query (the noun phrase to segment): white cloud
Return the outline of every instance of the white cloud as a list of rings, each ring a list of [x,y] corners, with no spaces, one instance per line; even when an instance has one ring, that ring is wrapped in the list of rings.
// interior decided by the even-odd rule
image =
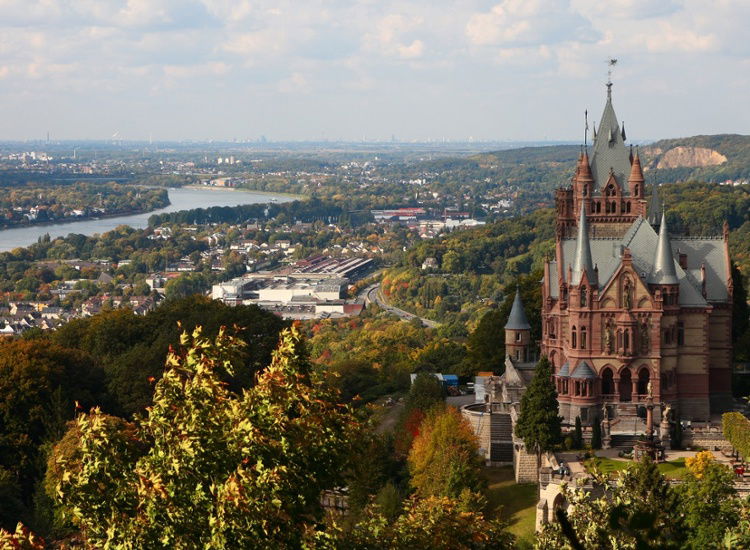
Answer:
[[[749,3],[725,0],[675,0],[375,0],[72,0],[0,0],[0,116],[6,136],[25,136],[28,113],[37,105],[64,104],[69,114],[61,122],[86,112],[80,120],[101,119],[133,108],[129,99],[148,89],[150,101],[183,107],[192,116],[197,97],[230,114],[241,108],[286,113],[291,93],[308,106],[303,117],[311,126],[338,125],[342,136],[353,123],[342,113],[356,111],[368,114],[355,124],[370,125],[390,135],[394,124],[398,134],[424,135],[419,125],[444,134],[480,135],[470,125],[511,136],[534,132],[533,117],[545,115],[538,106],[528,108],[529,97],[547,93],[547,105],[563,106],[574,89],[576,102],[585,86],[600,93],[608,56],[622,59],[614,77],[620,86],[629,81],[649,84],[631,90],[643,105],[655,103],[642,99],[650,94],[666,95],[676,87],[725,106],[745,100],[738,95],[718,103],[714,99],[718,81],[725,92],[746,89],[746,72],[736,68],[748,66],[750,43],[742,39],[750,13]],[[171,130],[178,116],[167,109],[155,109],[155,120]],[[303,124],[289,115],[288,132],[305,132]],[[434,118],[435,109],[447,113],[452,105],[462,116]],[[514,117],[528,109],[530,118],[514,127]],[[218,117],[206,121],[223,120],[225,124],[239,124],[237,116]],[[549,120],[558,120],[546,112],[544,134],[553,134]],[[370,128],[355,128],[350,134],[374,134]],[[88,113],[94,103],[100,110],[95,116]],[[217,122],[216,133],[229,131]],[[262,132],[272,135],[276,125]]]
[[[309,93],[310,89],[310,85],[307,79],[303,74],[296,72],[288,77],[280,81],[278,85],[278,90],[283,93],[287,94],[300,93]]]
[[[466,25],[466,34],[470,42],[478,46],[515,46],[557,43],[567,40],[591,41],[596,36],[590,24],[582,15],[573,10],[567,2],[559,0],[503,0],[488,11],[473,14]]]

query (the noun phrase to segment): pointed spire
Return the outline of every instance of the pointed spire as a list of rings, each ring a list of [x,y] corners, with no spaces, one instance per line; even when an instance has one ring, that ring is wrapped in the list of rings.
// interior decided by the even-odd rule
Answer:
[[[665,213],[662,211],[658,240],[652,273],[649,279],[649,283],[661,285],[675,285],[679,283],[676,275],[676,271],[667,227]]]
[[[577,181],[581,183],[593,183],[593,176],[591,170],[588,154],[587,150],[583,150],[582,154],[579,161],[579,165],[577,169]]]
[[[641,184],[644,182],[644,178],[637,148],[635,154],[632,161],[630,175],[628,181],[630,183],[636,183]]]
[[[587,273],[588,281],[595,283],[595,276],[592,259],[588,231],[587,219],[585,213],[585,209],[581,203],[580,218],[578,226],[578,234],[576,244],[575,258],[573,263],[571,285],[579,285],[584,272]]]
[[[659,193],[658,185],[655,181],[653,188],[648,208],[647,217],[648,222],[655,228],[659,226],[660,221],[663,210],[663,205]]]
[[[530,325],[527,319],[520,294],[520,290],[517,285],[515,296],[507,323],[504,328],[512,330],[530,330]]]

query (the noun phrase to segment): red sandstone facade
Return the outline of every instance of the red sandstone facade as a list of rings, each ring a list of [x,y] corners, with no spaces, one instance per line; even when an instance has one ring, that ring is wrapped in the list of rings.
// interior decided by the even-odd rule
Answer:
[[[541,349],[554,366],[561,415],[571,424],[580,415],[585,425],[602,416],[605,405],[611,418],[625,422],[636,415],[637,406],[651,392],[655,403],[669,404],[682,420],[706,420],[731,406],[731,336],[732,286],[726,227],[723,235],[715,237],[682,237],[670,235],[655,191],[649,207],[645,198],[644,177],[637,151],[625,147],[625,131],[619,126],[612,107],[610,86],[604,113],[595,135],[591,159],[587,151],[581,152],[571,186],[556,192],[557,228],[555,260],[545,263],[542,312],[543,330]],[[518,338],[514,331],[509,337],[510,360],[526,360],[515,347],[524,348],[524,337]],[[661,408],[654,410],[658,421]]]

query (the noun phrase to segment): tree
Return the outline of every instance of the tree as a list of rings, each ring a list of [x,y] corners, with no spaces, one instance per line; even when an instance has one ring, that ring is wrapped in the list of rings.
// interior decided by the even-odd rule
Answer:
[[[601,420],[596,415],[592,424],[592,430],[591,449],[600,449],[602,446],[602,431]]]
[[[33,486],[43,473],[44,453],[40,448],[43,443],[56,441],[64,433],[66,422],[75,416],[76,403],[89,407],[104,401],[105,387],[103,371],[97,367],[92,357],[82,352],[61,347],[46,340],[14,340],[0,343],[0,470],[7,469],[19,485],[21,498],[28,504],[33,492]],[[7,506],[11,506],[12,499],[0,499],[0,517]]]
[[[740,499],[736,495],[733,472],[726,466],[718,463],[708,454],[699,453],[690,463],[686,462],[688,473],[678,491],[681,503],[681,509],[688,531],[688,547],[694,549],[715,548],[719,546],[726,532],[734,528],[739,520]]]
[[[221,381],[221,370],[233,371],[244,343],[222,329],[213,341],[203,336],[200,329],[181,337],[182,351],[169,353],[164,374],[155,387],[153,405],[126,430],[107,420],[97,408],[76,420],[80,443],[68,456],[58,458],[62,472],[56,484],[57,499],[80,526],[88,544],[95,547],[194,548],[256,547],[259,541],[270,547],[298,547],[303,535],[320,516],[320,490],[341,483],[341,473],[359,425],[348,409],[337,404],[337,394],[312,373],[298,328],[285,329],[270,366],[258,378],[257,385],[237,395]]]
[[[327,533],[320,533],[310,546],[322,550],[365,550],[378,549],[401,550],[426,549],[437,550],[506,550],[514,547],[514,538],[506,529],[506,524],[498,520],[490,520],[462,499],[453,499],[446,497],[429,497],[425,499],[412,498],[407,501],[400,516],[392,522],[375,506],[368,508],[366,517],[347,531],[336,524]]]
[[[573,442],[574,448],[579,449],[583,448],[583,440],[582,425],[580,416],[576,416],[575,421],[575,428]]]
[[[479,453],[478,442],[471,426],[455,407],[434,408],[427,414],[413,443],[408,456],[408,462],[411,475],[411,484],[418,496],[422,498],[432,496],[457,498],[465,488],[476,494],[485,488],[481,473],[483,461]]]
[[[559,416],[559,408],[556,389],[552,380],[552,371],[547,357],[543,356],[537,364],[533,377],[521,398],[520,413],[515,428],[515,435],[522,439],[527,450],[536,454],[537,458],[537,475],[541,464],[542,453],[549,451],[560,441],[562,417]]]
[[[409,411],[418,409],[426,412],[434,406],[443,403],[445,396],[445,390],[441,381],[431,374],[425,373],[418,373],[411,386],[405,401],[405,409]]]
[[[504,326],[507,321],[507,314],[504,318],[499,309],[490,309],[482,318],[468,338],[467,346],[468,350],[466,361],[475,372],[482,371],[491,371],[497,374],[502,374],[504,370],[505,351],[504,338]]]
[[[564,548],[595,550],[636,549],[682,549],[685,541],[684,523],[681,518],[680,503],[674,491],[653,462],[646,456],[641,462],[632,464],[622,472],[615,483],[601,473],[594,473],[591,479],[595,490],[562,486],[562,495],[569,506],[566,510],[562,508],[556,510],[556,521],[547,524],[537,538],[536,548],[540,550],[556,550]]]
[[[183,298],[195,294],[201,294],[210,286],[202,275],[198,273],[183,274],[178,277],[167,282],[165,288],[165,293],[167,298]]]

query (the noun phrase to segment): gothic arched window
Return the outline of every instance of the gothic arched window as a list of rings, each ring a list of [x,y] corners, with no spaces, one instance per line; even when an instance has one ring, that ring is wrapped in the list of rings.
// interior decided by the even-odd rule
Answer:
[[[581,349],[586,349],[587,343],[587,332],[586,327],[582,327],[581,330],[581,338],[580,336],[581,344]]]
[[[571,336],[571,340],[572,348],[576,348],[577,346],[577,335],[576,328],[574,325],[572,328]]]

